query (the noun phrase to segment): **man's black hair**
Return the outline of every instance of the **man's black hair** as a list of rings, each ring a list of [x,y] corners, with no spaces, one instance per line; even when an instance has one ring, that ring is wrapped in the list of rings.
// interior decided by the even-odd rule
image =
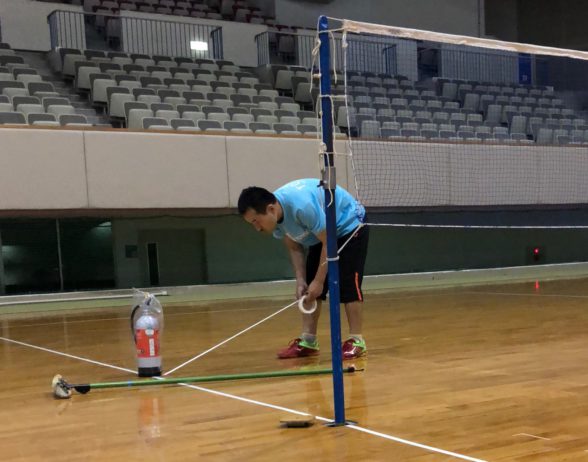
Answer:
[[[274,194],[267,190],[260,187],[253,186],[243,189],[239,197],[238,204],[238,210],[241,215],[245,214],[249,208],[253,209],[256,213],[265,214],[268,205],[275,204],[277,200]]]

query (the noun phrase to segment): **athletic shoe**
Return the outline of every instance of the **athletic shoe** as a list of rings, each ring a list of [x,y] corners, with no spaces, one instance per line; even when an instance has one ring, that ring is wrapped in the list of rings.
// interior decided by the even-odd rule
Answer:
[[[292,340],[288,346],[278,351],[277,356],[280,359],[284,359],[305,357],[314,356],[319,354],[319,346],[318,341],[313,343],[309,343],[300,338],[295,338],[297,339]]]
[[[359,341],[354,338],[350,338],[342,344],[342,356],[344,360],[354,359],[364,355],[367,351],[366,345],[364,340]]]

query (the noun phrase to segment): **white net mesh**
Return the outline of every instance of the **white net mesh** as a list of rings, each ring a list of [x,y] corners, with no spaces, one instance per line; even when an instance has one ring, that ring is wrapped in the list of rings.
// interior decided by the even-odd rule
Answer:
[[[343,20],[332,24],[337,34],[331,37],[332,55],[337,58],[331,68],[334,125],[349,137],[358,197],[368,207],[378,210],[427,210],[484,208],[497,211],[506,207],[527,209],[583,207],[588,203],[588,114],[584,111],[588,104],[584,83],[588,69],[586,52],[452,35]],[[569,223],[532,223],[533,227],[584,226],[572,219]]]

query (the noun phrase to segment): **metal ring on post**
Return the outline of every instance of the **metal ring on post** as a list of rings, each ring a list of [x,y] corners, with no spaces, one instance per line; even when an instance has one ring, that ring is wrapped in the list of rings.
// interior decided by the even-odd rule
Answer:
[[[315,298],[313,305],[309,310],[304,307],[304,303],[307,297],[305,294],[304,296],[299,299],[298,303],[298,307],[300,311],[304,314],[311,314],[315,312],[317,308],[318,304]]]

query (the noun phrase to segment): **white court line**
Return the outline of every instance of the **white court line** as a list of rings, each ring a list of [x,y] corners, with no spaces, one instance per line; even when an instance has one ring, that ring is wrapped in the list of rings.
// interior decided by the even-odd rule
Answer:
[[[516,293],[500,292],[464,291],[460,293],[469,294],[491,295],[506,296],[512,296],[541,297],[564,298],[576,298],[583,299],[588,298],[588,295],[577,295],[555,294],[529,293]]]
[[[69,320],[65,320],[53,322],[40,323],[22,324],[15,325],[15,328],[37,327],[44,326],[67,324],[89,323],[107,321],[118,321],[123,320],[128,321],[128,316],[113,317],[94,319]],[[166,312],[165,318],[172,317],[187,316],[204,314],[237,312],[250,311],[264,311],[269,309],[267,308],[250,307],[252,308],[241,308],[221,310],[188,311],[184,313],[170,313]],[[14,317],[10,318],[9,316],[16,313],[10,313],[6,318],[0,317],[0,319],[4,319],[9,321],[18,322],[34,317],[35,313],[30,317],[22,318]],[[56,311],[51,317],[55,316],[59,313],[64,313],[61,311]]]
[[[7,342],[12,343],[31,348],[66,357],[79,360],[101,366],[115,369],[127,372],[136,373],[136,371],[121,367],[97,361],[82,357],[77,356],[62,352],[26,343],[14,340],[4,337],[0,336],[0,340]]]
[[[165,373],[162,375],[166,376],[174,372],[196,360],[221,346],[227,343],[235,338],[257,326],[273,317],[298,303],[298,299],[296,301],[284,307],[279,310],[248,327],[208,349],[195,356]]]
[[[28,300],[10,301],[4,301],[0,302],[0,306],[20,305],[27,304],[32,304],[47,303],[58,302],[81,301],[93,301],[115,299],[128,298],[131,296],[128,294],[120,294],[116,295],[87,296],[79,297],[73,297],[69,298],[67,297],[57,298],[35,299]],[[169,292],[165,291],[152,293],[152,295],[163,296],[167,296]]]
[[[524,436],[533,438],[537,439],[546,440],[552,440],[549,438],[547,438],[534,435],[526,433],[518,433],[518,434],[511,435],[515,437],[518,436]]]
[[[385,434],[371,430],[355,425],[347,425],[343,428],[348,428],[366,433],[396,442],[412,446],[432,452],[448,455],[452,457],[473,462],[487,462],[487,461],[452,452]],[[179,385],[212,394],[236,400],[298,415],[310,416],[311,414],[284,407],[242,397],[189,384],[180,383]],[[74,359],[113,369],[129,372],[135,375],[136,371],[129,369],[61,352],[27,343],[14,340],[0,336],[0,340],[11,343]],[[313,416],[318,420],[325,422],[333,422],[333,419],[317,416]]]

